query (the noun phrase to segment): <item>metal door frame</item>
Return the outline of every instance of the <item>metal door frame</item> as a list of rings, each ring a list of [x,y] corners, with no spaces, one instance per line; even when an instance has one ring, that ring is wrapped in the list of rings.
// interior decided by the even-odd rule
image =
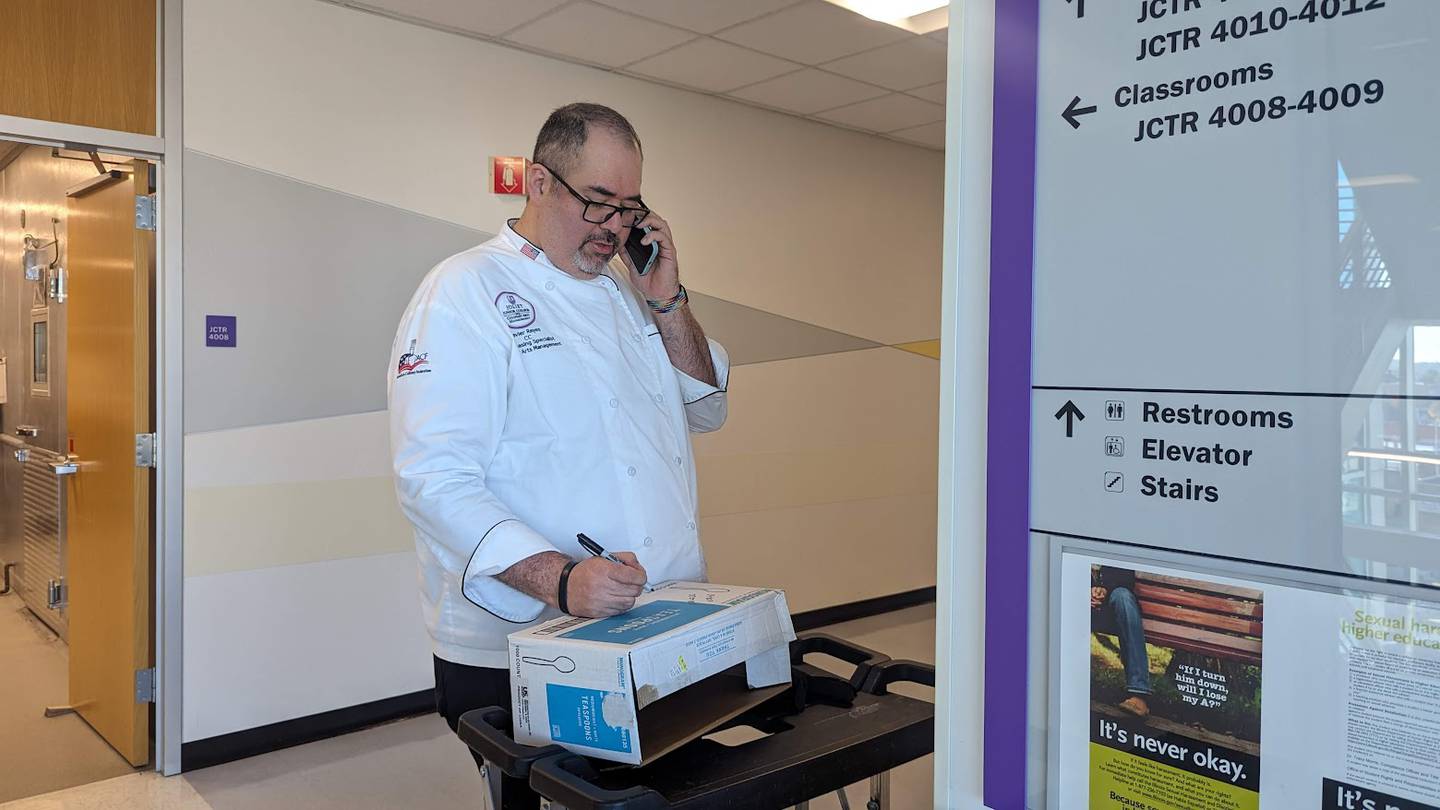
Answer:
[[[65,148],[91,149],[153,161],[157,168],[158,212],[153,342],[155,428],[160,439],[155,485],[155,568],[151,571],[154,605],[152,635],[155,651],[154,769],[170,776],[181,770],[183,641],[183,359],[182,206],[181,201],[183,149],[182,24],[183,0],[155,0],[157,12],[156,51],[156,136],[10,116],[0,115],[0,139]]]

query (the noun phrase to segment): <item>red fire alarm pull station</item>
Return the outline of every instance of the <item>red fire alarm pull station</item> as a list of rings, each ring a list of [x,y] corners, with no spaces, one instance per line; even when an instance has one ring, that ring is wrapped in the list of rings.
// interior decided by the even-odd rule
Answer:
[[[525,171],[529,161],[523,157],[491,157],[492,193],[504,195],[525,195]]]

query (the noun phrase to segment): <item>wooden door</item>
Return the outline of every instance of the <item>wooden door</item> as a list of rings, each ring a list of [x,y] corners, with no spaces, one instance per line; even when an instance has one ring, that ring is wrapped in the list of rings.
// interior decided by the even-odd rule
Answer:
[[[136,229],[136,197],[149,194],[149,164],[136,160],[134,174],[69,200],[67,372],[67,413],[71,452],[79,463],[68,492],[68,588],[70,631],[70,701],[75,710],[127,760],[138,766],[150,760],[150,706],[136,699],[136,672],[151,667],[152,469],[137,466],[135,436],[152,432],[152,295],[154,232]]]
[[[157,17],[155,0],[0,0],[0,114],[146,134],[156,134],[156,51]]]

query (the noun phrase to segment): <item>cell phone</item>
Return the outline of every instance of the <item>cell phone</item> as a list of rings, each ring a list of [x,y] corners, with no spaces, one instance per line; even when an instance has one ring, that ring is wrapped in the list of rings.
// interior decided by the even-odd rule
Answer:
[[[650,232],[650,228],[642,226],[632,228],[630,234],[625,243],[625,248],[631,260],[639,275],[644,276],[651,271],[658,257],[659,249],[658,242],[646,246],[642,242],[643,237]]]

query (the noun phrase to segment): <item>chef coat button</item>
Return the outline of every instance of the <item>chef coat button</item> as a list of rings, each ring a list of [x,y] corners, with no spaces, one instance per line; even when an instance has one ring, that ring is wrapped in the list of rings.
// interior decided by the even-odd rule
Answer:
[[[614,408],[618,408],[618,400],[615,398],[611,398],[609,402],[610,407]]]
[[[693,530],[696,528],[696,524],[692,521],[693,522],[687,522],[687,525],[686,523],[688,529]]]
[[[683,463],[682,458],[677,456],[674,460],[678,467],[679,466],[683,466]]]
[[[637,342],[639,342],[642,340],[642,336],[638,333],[632,335],[632,339]]]
[[[637,472],[636,467],[630,466],[627,470],[627,474],[631,477],[636,476]]]
[[[663,395],[658,394],[654,396],[657,403],[663,403],[664,401]]]
[[[555,289],[555,284],[552,282],[546,282],[546,289],[552,291]]]
[[[653,538],[648,536],[644,539],[643,543],[645,547],[649,547],[653,546]]]
[[[587,336],[582,336],[582,342],[585,344],[589,344],[591,343],[591,339]]]

